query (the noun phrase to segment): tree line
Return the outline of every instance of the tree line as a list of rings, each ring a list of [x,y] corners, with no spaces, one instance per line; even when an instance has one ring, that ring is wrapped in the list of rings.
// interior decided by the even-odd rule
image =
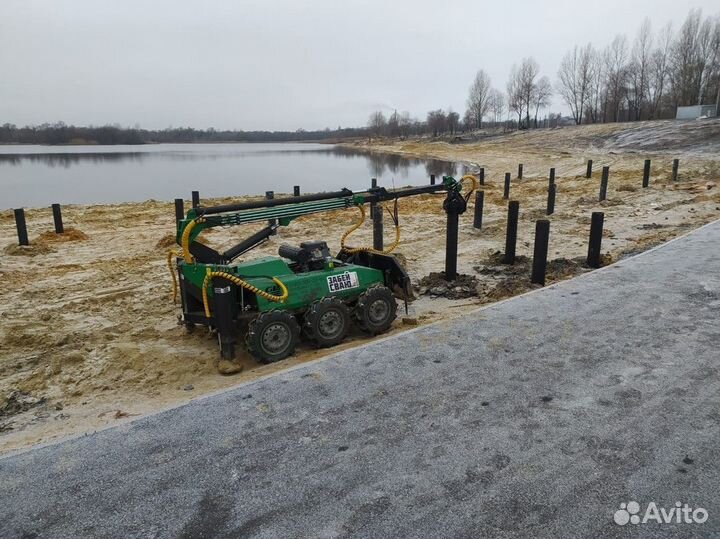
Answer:
[[[512,67],[504,92],[493,87],[489,75],[480,68],[470,87],[463,118],[451,110],[446,112],[440,109],[428,112],[424,121],[411,118],[408,112],[392,114],[387,120],[381,112],[371,114],[368,124],[370,135],[406,136],[413,134],[449,134],[482,128],[485,123],[512,128],[553,127],[564,120],[560,113],[550,113],[539,121],[539,114],[550,109],[555,94],[568,106],[573,122],[577,124],[673,118],[677,107],[700,104],[715,104],[720,110],[720,15],[704,17],[700,9],[692,9],[676,33],[669,22],[655,34],[648,18],[642,23],[632,43],[622,34],[617,35],[609,45],[600,49],[589,43],[583,46],[575,46],[564,55],[554,85],[549,77],[540,75],[540,67],[533,57],[528,57]]]
[[[46,144],[50,145],[69,144],[98,144],[102,145],[162,143],[264,142],[311,141],[366,136],[367,128],[343,128],[308,131],[301,129],[294,131],[255,131],[203,129],[196,129],[188,127],[153,130],[137,128],[124,128],[118,125],[93,127],[66,125],[63,121],[58,123],[21,127],[8,123],[0,125],[0,144],[16,143],[23,144]]]
[[[558,76],[558,91],[570,110],[575,123],[615,122],[674,117],[676,107],[701,104],[720,104],[720,16],[703,18],[701,10],[697,9],[690,12],[676,34],[670,22],[654,34],[649,18],[643,21],[631,45],[625,35],[617,35],[607,47],[598,50],[590,42],[584,46],[576,46],[563,57]]]

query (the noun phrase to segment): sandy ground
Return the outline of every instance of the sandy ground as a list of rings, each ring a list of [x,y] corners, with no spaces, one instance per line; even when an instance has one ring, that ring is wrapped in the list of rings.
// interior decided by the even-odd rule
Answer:
[[[0,275],[3,285],[0,295],[0,453],[125,421],[131,417],[163,408],[362,343],[367,339],[357,332],[338,348],[317,351],[304,344],[295,356],[277,364],[262,367],[241,351],[242,373],[226,376],[217,373],[217,340],[202,329],[189,334],[176,322],[180,310],[172,304],[166,254],[172,243],[174,213],[172,203],[149,201],[143,203],[63,207],[66,235],[54,235],[50,209],[27,210],[32,247],[17,248],[12,211],[0,212]],[[558,189],[556,211],[551,220],[549,283],[588,270],[584,264],[591,211],[605,211],[603,251],[606,262],[646,249],[720,217],[720,121],[699,122],[659,122],[567,128],[505,135],[463,144],[428,142],[377,142],[366,149],[458,161],[472,169],[483,165],[486,171],[484,224],[482,230],[472,229],[472,205],[461,220],[458,268],[468,278],[448,288],[436,280],[421,282],[422,278],[444,268],[445,217],[440,196],[426,196],[400,200],[403,243],[397,252],[404,258],[419,295],[404,323],[401,314],[391,331],[398,332],[414,325],[459,316],[477,306],[528,290],[535,220],[545,216],[548,169],[555,166]],[[276,253],[281,242],[296,244],[309,239],[325,239],[336,251],[341,233],[356,220],[356,212],[348,211],[304,218],[283,229],[272,241],[251,253],[251,257]],[[520,201],[519,261],[513,268],[499,264],[498,254],[504,247],[506,202],[501,199],[504,172],[513,171],[511,198]],[[228,246],[247,234],[247,229],[210,230],[202,239],[215,246]],[[599,171],[602,165],[611,165],[608,200],[598,204]],[[645,158],[653,159],[651,186],[641,189],[642,166]],[[370,244],[370,224],[353,236],[353,244]],[[679,182],[670,181],[672,158],[681,159]],[[589,158],[596,162],[593,179],[584,179],[585,161]],[[515,179],[519,162],[524,164],[524,179]]]

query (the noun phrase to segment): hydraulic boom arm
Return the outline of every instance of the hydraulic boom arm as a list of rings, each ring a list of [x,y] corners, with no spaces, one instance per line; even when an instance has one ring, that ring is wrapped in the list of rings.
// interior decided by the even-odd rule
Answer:
[[[178,222],[177,239],[183,250],[183,256],[188,264],[194,260],[211,263],[225,263],[237,257],[267,240],[278,226],[288,226],[291,221],[301,216],[358,206],[368,203],[387,201],[422,194],[454,191],[460,193],[462,185],[452,177],[445,176],[441,184],[388,190],[380,186],[357,194],[347,189],[335,192],[267,200],[209,207],[200,207],[189,210],[185,219]],[[196,240],[198,236],[204,229],[221,226],[233,226],[267,221],[276,220],[278,225],[271,225],[254,234],[221,254]]]

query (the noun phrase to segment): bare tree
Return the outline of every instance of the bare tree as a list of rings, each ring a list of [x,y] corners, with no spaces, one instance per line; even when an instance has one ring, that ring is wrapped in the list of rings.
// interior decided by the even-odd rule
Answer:
[[[581,49],[575,45],[573,50],[567,53],[561,63],[558,75],[559,80],[558,89],[561,96],[570,108],[573,118],[578,125],[582,123],[583,115],[586,105],[591,96],[595,64],[593,46],[589,44]]]
[[[715,55],[715,60],[713,64],[714,78],[715,79],[716,91],[715,103],[716,109],[716,116],[720,116],[720,14],[715,17],[713,33],[713,40]]]
[[[399,137],[400,133],[399,124],[399,116],[396,109],[389,117],[387,122],[387,126],[386,130],[388,135],[391,137]]]
[[[714,92],[713,95],[708,95],[708,90],[710,82],[718,70],[718,61],[720,58],[720,15],[713,18],[708,18],[703,21],[699,30],[698,41],[698,82],[699,86],[698,99],[698,104],[703,104],[715,97]]]
[[[628,76],[630,83],[630,90],[628,93],[628,101],[629,109],[634,115],[634,120],[640,120],[642,116],[644,106],[647,100],[649,80],[649,75],[652,45],[652,37],[651,24],[649,18],[646,18],[639,29],[632,49],[630,65],[628,72]]]
[[[473,82],[470,88],[467,103],[467,108],[471,111],[477,128],[482,128],[482,120],[488,109],[488,100],[491,88],[491,83],[490,78],[485,71],[481,69],[477,73]]]
[[[522,84],[520,71],[515,64],[513,65],[508,80],[506,89],[507,91],[507,99],[508,113],[513,112],[518,115],[518,129],[520,128],[523,114],[525,110],[524,106],[524,102],[522,94]]]
[[[539,73],[539,65],[531,56],[522,60],[519,72],[519,89],[520,97],[522,101],[522,105],[526,113],[526,126],[529,127],[530,121],[530,111],[533,99],[533,94],[535,90],[536,84],[535,80]]]
[[[474,127],[475,123],[474,116],[471,110],[467,109],[463,117],[463,130],[470,130]]]
[[[368,127],[371,134],[377,137],[381,136],[385,131],[387,125],[387,121],[384,115],[381,111],[376,111],[370,115],[368,123]]]
[[[552,128],[558,126],[562,118],[562,114],[558,113],[554,113],[550,112],[548,116],[548,126]]]
[[[605,67],[607,63],[605,56],[606,53],[593,50],[591,52],[591,67],[592,73],[589,91],[588,105],[586,108],[586,118],[593,123],[599,122],[605,113],[603,104],[606,102],[607,88],[606,74]]]
[[[695,104],[700,90],[698,67],[699,55],[699,45],[698,41],[701,24],[701,10],[693,9],[689,13],[678,34],[672,48],[670,76],[675,104],[679,106]]]
[[[400,133],[401,138],[406,138],[410,135],[412,130],[413,122],[408,111],[403,111],[400,115],[398,125]]]
[[[498,90],[492,87],[488,100],[488,105],[489,111],[492,115],[494,124],[498,123],[502,117],[505,109],[505,100],[503,94]]]
[[[711,82],[718,73],[718,60],[720,60],[720,17],[708,18],[703,21],[701,10],[695,9],[690,11],[677,36],[673,43],[670,58],[669,78],[671,83],[674,104],[680,106],[685,105],[702,104],[709,101],[720,99],[720,92],[716,97],[716,92],[710,89]]]
[[[657,46],[652,52],[649,70],[648,98],[649,104],[649,119],[652,119],[660,115],[662,102],[668,81],[669,71],[669,58],[672,42],[672,26],[670,22],[658,33]]]
[[[553,92],[551,82],[547,76],[542,76],[534,86],[531,101],[532,106],[534,109],[534,128],[538,127],[537,119],[539,110],[546,108],[551,104],[551,99]]]
[[[447,114],[446,119],[447,127],[451,135],[457,132],[459,126],[460,120],[459,113],[455,112],[450,109]]]
[[[433,111],[428,112],[427,117],[427,124],[433,135],[435,137],[445,132],[447,127],[447,118],[445,113],[442,109],[438,109]]]
[[[612,112],[612,117],[615,122],[620,121],[620,111],[623,101],[626,97],[627,63],[628,55],[627,38],[623,35],[617,35],[608,47],[606,57],[606,74],[608,82],[606,96],[606,112]]]

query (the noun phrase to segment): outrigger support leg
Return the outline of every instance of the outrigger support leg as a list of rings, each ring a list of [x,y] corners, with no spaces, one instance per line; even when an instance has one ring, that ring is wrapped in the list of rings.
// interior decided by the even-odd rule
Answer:
[[[237,304],[235,297],[235,286],[228,280],[221,278],[215,278],[213,282],[214,300],[214,310],[213,315],[221,351],[221,358],[231,360],[235,358],[236,331],[235,323]]]

